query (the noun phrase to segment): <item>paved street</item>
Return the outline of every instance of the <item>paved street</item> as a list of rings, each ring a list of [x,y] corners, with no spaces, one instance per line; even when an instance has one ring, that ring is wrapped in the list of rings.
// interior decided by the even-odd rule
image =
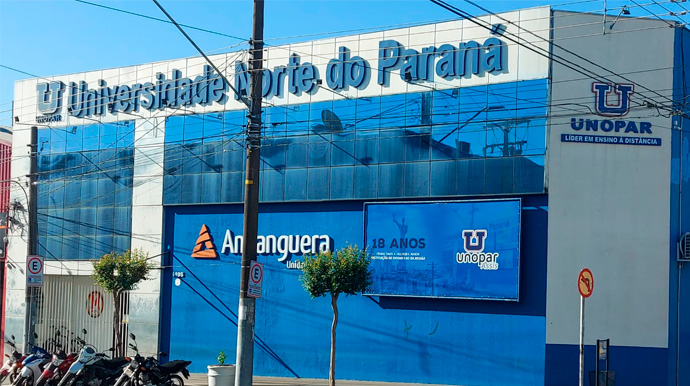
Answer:
[[[254,377],[253,386],[328,386],[328,379],[323,379],[290,378],[268,377]],[[340,380],[336,379],[336,384],[339,386],[418,386],[421,384],[405,383],[371,382]],[[206,374],[196,373],[191,375],[190,379],[185,381],[186,386],[205,386],[208,384]],[[444,386],[442,385],[434,385],[424,384],[424,386]]]

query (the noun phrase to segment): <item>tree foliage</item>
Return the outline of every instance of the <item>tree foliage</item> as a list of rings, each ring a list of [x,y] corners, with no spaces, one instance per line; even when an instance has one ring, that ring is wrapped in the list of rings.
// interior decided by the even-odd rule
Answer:
[[[94,267],[93,277],[96,282],[109,292],[116,293],[135,289],[138,283],[145,280],[152,266],[148,261],[148,254],[140,250],[128,250],[120,254],[113,252],[108,253],[93,263]]]
[[[329,294],[337,296],[342,293],[352,295],[363,292],[372,284],[371,273],[369,269],[370,259],[366,250],[359,249],[356,245],[348,245],[335,253],[329,251],[311,255],[305,256],[301,279],[305,290],[313,297],[320,297]]]
[[[316,255],[305,256],[301,279],[305,289],[313,298],[324,296],[330,293],[333,313],[333,320],[331,328],[331,341],[329,375],[329,386],[335,386],[336,329],[339,316],[337,301],[340,294],[353,295],[363,292],[372,284],[371,273],[369,269],[370,259],[366,250],[361,250],[356,246],[348,245],[335,253],[329,252],[320,252]]]

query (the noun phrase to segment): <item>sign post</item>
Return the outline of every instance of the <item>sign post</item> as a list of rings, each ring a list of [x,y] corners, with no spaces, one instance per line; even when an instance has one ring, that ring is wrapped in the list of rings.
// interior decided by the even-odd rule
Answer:
[[[42,256],[32,255],[27,257],[27,287],[41,287],[43,284],[43,279],[44,261]]]
[[[256,262],[258,261],[253,260],[250,267],[248,287],[247,296],[254,298],[261,298],[262,289],[263,271],[263,264]]]
[[[578,289],[581,295],[580,312],[580,337],[579,344],[580,342],[579,353],[579,386],[584,386],[584,337],[585,305],[585,299],[592,295],[594,282],[592,273],[588,268],[584,268],[578,275]]]

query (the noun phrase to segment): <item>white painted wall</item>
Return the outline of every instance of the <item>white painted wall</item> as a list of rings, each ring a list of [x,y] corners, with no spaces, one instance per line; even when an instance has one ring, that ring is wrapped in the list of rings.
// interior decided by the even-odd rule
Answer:
[[[586,344],[595,344],[597,338],[610,338],[612,344],[626,346],[667,347],[668,336],[669,268],[670,163],[671,119],[660,116],[655,108],[635,107],[622,119],[653,122],[653,136],[662,138],[662,147],[574,143],[561,143],[561,133],[587,134],[570,129],[570,117],[606,119],[589,113],[594,107],[594,95],[591,90],[592,79],[554,62],[553,67],[551,126],[547,155],[549,200],[547,298],[547,344],[579,344],[579,296],[576,285],[578,272],[586,266],[592,270],[595,282],[593,295],[586,301]],[[645,100],[668,104],[672,89],[673,31],[665,22],[654,20],[619,20],[609,34],[602,35],[602,16],[554,12],[554,42],[581,55],[617,74],[624,74],[636,84],[633,102],[635,106]],[[620,83],[630,83],[624,79],[555,47],[553,51],[585,71],[590,70]],[[644,86],[661,94],[645,91]]]

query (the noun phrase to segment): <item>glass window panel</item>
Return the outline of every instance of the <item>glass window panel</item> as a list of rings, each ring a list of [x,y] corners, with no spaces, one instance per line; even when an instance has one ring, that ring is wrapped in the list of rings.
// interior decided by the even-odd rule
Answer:
[[[405,154],[405,162],[422,161],[426,161],[430,159],[430,145],[429,147],[430,135],[427,133],[421,133],[417,131],[407,131],[404,138]]]
[[[457,179],[457,183],[458,195],[470,195],[483,194],[485,191],[485,159],[481,158],[476,159],[460,160],[456,163]]]
[[[518,118],[519,123],[514,130],[516,141],[522,146],[518,147],[519,152],[516,154],[529,156],[534,155],[543,155],[546,151],[545,147],[546,131],[546,119],[542,118]]]
[[[406,94],[407,100],[405,114],[405,128],[416,131],[421,130],[421,127],[430,125],[431,121],[431,93],[424,92],[422,93],[410,93]]]
[[[66,132],[64,128],[50,128],[50,153],[55,154],[64,153],[66,148]]]
[[[39,183],[37,186],[37,199],[36,204],[38,209],[48,208],[49,204],[49,192],[48,194],[50,188],[48,184],[44,183]]]
[[[130,249],[130,237],[126,236],[114,236],[113,239],[113,250],[117,252],[121,253],[129,249]]]
[[[77,207],[79,206],[82,199],[81,192],[81,180],[74,180],[68,181],[65,185],[65,196],[64,205],[66,208]]]
[[[64,178],[65,174],[65,154],[63,153],[61,154],[55,154],[51,155],[50,160],[50,164],[49,168],[50,172],[47,178],[54,179],[60,179]]]
[[[378,144],[379,146],[378,130],[374,131],[358,131],[356,135],[355,153],[357,164],[365,165],[376,164],[378,161]]]
[[[116,207],[113,211],[113,223],[114,233],[121,236],[130,235],[131,233],[131,207]]]
[[[96,208],[81,208],[80,219],[80,234],[83,236],[92,236],[96,234]]]
[[[47,256],[46,248],[47,242],[47,236],[44,235],[42,236],[39,235],[38,239],[37,252],[39,255],[43,256]]]
[[[115,187],[115,183],[111,179],[106,177],[107,178],[98,178],[98,195],[97,206],[101,207],[106,206],[113,206],[115,199],[115,192],[114,194]]]
[[[367,166],[355,166],[354,183],[354,198],[377,198],[378,173],[378,165],[369,165]]]
[[[222,171],[227,172],[232,172],[243,171],[245,167],[245,163],[246,151],[241,142],[227,138],[224,141],[223,148]]]
[[[285,168],[286,164],[286,154],[288,147],[288,140],[283,137],[274,138],[266,138],[262,140],[260,156],[262,161],[262,168],[271,168],[281,170]]]
[[[38,150],[37,152],[38,156],[48,154],[51,152],[51,144],[50,140],[51,136],[51,129],[47,128],[39,128],[37,131]]]
[[[163,203],[166,205],[175,204],[179,204],[181,197],[182,177],[174,175],[165,175],[163,178]]]
[[[81,150],[86,151],[90,151],[97,150],[99,146],[99,124],[91,124],[83,127],[82,134],[83,141],[83,145]]]
[[[129,147],[133,146],[134,140],[135,126],[134,121],[123,121],[117,123],[117,148],[122,148]],[[157,136],[159,132],[163,132],[161,123],[157,123],[150,129],[149,135]]]
[[[182,170],[182,174],[195,174],[201,172],[201,160],[200,156],[203,152],[203,147],[201,143],[186,143],[182,146],[182,150],[180,157],[183,163]]]
[[[309,109],[309,129],[312,133],[315,132],[329,134],[337,131],[338,124],[338,120],[333,118],[333,102],[331,101],[314,103],[304,107]]]
[[[356,128],[357,138],[377,138],[380,129],[381,107],[381,97],[372,97],[370,98],[360,98],[356,99],[357,111]],[[377,151],[372,156],[371,154],[372,159],[376,157]],[[370,162],[376,162],[375,160]]]
[[[276,170],[266,166],[263,166],[260,178],[261,193],[260,198],[263,201],[282,201],[285,188],[284,175],[282,171]]]
[[[287,145],[286,158],[286,168],[303,168],[307,166],[308,143],[309,139],[307,135],[303,134],[304,135],[295,135],[288,138],[289,144]]]
[[[182,186],[180,202],[186,204],[193,204],[200,203],[200,194],[201,178],[201,174],[186,174],[182,176]]]
[[[223,113],[212,113],[208,114],[203,114],[204,119],[203,134],[204,141],[216,142],[220,142],[222,139],[224,124],[224,117]]]
[[[238,110],[234,111],[226,112],[224,116],[224,134],[225,138],[231,137],[235,137],[239,133],[243,133],[245,128],[247,110]]]
[[[114,199],[114,206],[124,207],[132,205],[132,177],[127,177],[118,180],[117,184],[115,184]]]
[[[111,124],[101,124],[99,127],[99,149],[112,149],[116,148],[117,136],[117,123]]]
[[[382,130],[389,131],[393,129],[397,131],[405,127],[406,123],[406,110],[408,103],[405,94],[399,94],[397,95],[387,96],[381,98],[380,126]]]
[[[95,236],[88,236],[86,237],[82,235],[80,239],[80,243],[79,247],[80,253],[80,258],[86,260],[93,259],[97,259],[102,256],[97,255],[95,247],[96,243]]]
[[[331,168],[330,189],[330,199],[348,199],[353,198],[354,192],[353,186],[354,182],[354,167],[350,166],[344,167],[335,167]]]
[[[203,151],[202,149],[201,156],[202,161],[201,164],[201,172],[204,173],[212,172],[213,173],[218,173],[222,171],[223,151],[222,145],[222,141],[219,140],[211,141],[204,140]]]
[[[437,161],[431,163],[430,194],[432,196],[450,196],[456,194],[456,161]]]
[[[65,139],[66,141],[66,146],[65,148],[66,152],[70,152],[81,151],[83,148],[83,131],[81,126],[68,126],[66,129]]]
[[[44,209],[38,207],[37,211],[37,215],[39,220],[37,225],[38,229],[38,238],[47,236],[47,234],[48,222],[47,224],[48,216],[47,218],[48,211]]]
[[[100,257],[105,254],[109,253],[113,251],[113,235],[100,235],[95,238],[95,245],[94,251],[96,255]]]
[[[457,126],[459,119],[458,113],[459,111],[460,89],[456,88],[457,89],[438,91],[433,92],[432,110],[433,112],[431,121],[435,125],[450,125]]]
[[[429,195],[429,186],[430,164],[429,162],[424,162],[422,163],[409,163],[405,164],[404,187],[404,195],[407,197],[424,197]]]
[[[105,235],[112,235],[113,231],[114,219],[114,207],[101,207],[96,209],[96,216],[97,214],[96,223],[96,236]]]
[[[307,196],[307,169],[287,169],[285,172],[286,185],[285,201],[296,200],[306,200]]]
[[[166,144],[171,143],[182,143],[184,136],[184,116],[171,116],[166,119],[165,132],[165,140]]]
[[[81,162],[83,158],[80,153],[69,153],[64,156],[65,162],[65,177],[77,177],[81,176],[83,172]]]
[[[543,192],[544,188],[544,156],[537,156],[533,157],[520,157],[515,159],[515,186],[514,191],[517,193],[526,193]]]
[[[402,197],[403,193],[403,164],[381,164],[379,167],[379,190],[378,188],[379,197],[384,198],[389,198]]]
[[[332,135],[332,156],[331,165],[335,166],[348,165],[354,165],[356,161],[355,158],[355,133],[352,131]]]
[[[60,259],[62,251],[62,236],[48,236],[45,247],[46,251],[46,258],[56,258]]]
[[[48,187],[49,191],[48,196],[49,200],[48,205],[51,208],[64,208],[64,181],[57,181],[55,182],[48,183]]]
[[[203,135],[205,116],[203,115],[186,115],[184,122],[184,143],[200,142],[203,137]]]
[[[80,206],[85,207],[94,207],[97,205],[98,191],[98,179],[92,178],[87,178],[81,180],[81,195]]]
[[[354,131],[357,117],[357,100],[355,99],[334,100],[332,110],[335,115],[332,117],[331,124],[334,127],[342,127],[342,131],[346,132],[350,132]]]
[[[317,133],[315,132],[309,135],[309,149],[308,151],[309,167],[329,166],[331,159],[331,149],[332,147],[331,142],[332,134]]]
[[[216,203],[220,202],[221,178],[221,172],[214,172],[212,173],[208,173],[202,174],[201,179],[201,203]]]
[[[221,202],[226,203],[235,203],[243,201],[244,189],[244,172],[223,172],[221,178],[221,182],[222,186],[221,191]]]
[[[62,249],[60,253],[60,259],[68,259],[70,260],[79,259],[79,236],[69,235],[71,236],[64,236],[62,239]]]
[[[165,147],[164,159],[164,163],[165,173],[173,175],[182,173],[182,167],[183,163],[182,158],[182,154],[184,151],[181,144],[166,144]]]
[[[64,227],[64,219],[63,215],[64,211],[60,208],[61,209],[48,209],[46,218],[47,224],[47,236],[62,236]]]
[[[308,189],[307,196],[309,200],[324,200],[329,198],[329,168],[310,168],[308,171]]]
[[[397,129],[381,129],[379,141],[379,163],[402,163],[404,159],[404,153],[405,149],[403,136],[404,131]]]

